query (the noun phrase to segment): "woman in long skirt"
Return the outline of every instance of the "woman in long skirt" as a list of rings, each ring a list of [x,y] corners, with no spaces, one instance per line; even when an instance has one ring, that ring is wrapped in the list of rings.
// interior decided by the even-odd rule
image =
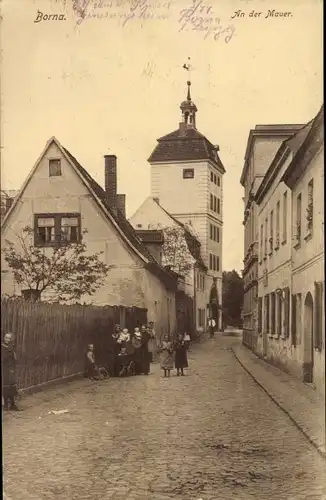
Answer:
[[[137,375],[141,374],[142,366],[142,356],[141,345],[142,347],[141,338],[141,334],[139,330],[139,328],[135,328],[135,331],[133,336],[132,337],[133,357],[135,365],[135,371],[136,375]]]
[[[179,334],[177,340],[175,344],[175,367],[177,370],[177,375],[178,377],[181,373],[182,377],[184,374],[184,368],[188,368],[187,349],[186,343],[184,340],[184,336],[181,334]]]
[[[18,394],[17,386],[16,371],[16,354],[14,348],[13,341],[13,337],[11,333],[5,334],[3,342],[1,346],[2,362],[2,374],[3,394],[4,408],[9,410],[18,411],[22,410],[17,406],[16,402],[16,398]]]
[[[140,333],[141,333],[141,362],[142,366],[141,371],[144,375],[149,375],[150,369],[150,356],[148,348],[148,343],[151,336],[147,330],[146,325],[142,325]]]
[[[170,376],[170,372],[173,368],[173,346],[171,341],[170,340],[168,335],[165,335],[163,339],[162,344],[159,348],[160,358],[160,365],[162,369],[163,371],[164,369],[164,377],[168,376],[169,377]]]

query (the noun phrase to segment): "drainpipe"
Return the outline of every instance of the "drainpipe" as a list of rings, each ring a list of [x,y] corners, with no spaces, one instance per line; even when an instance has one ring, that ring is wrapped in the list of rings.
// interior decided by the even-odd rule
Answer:
[[[194,313],[194,322],[195,334],[197,337],[197,298],[196,287],[196,283],[197,267],[195,263],[194,265],[194,299],[193,303]]]

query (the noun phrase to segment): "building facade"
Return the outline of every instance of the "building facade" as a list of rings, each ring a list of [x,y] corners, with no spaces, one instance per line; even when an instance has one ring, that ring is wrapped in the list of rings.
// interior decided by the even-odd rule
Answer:
[[[299,374],[302,380],[313,385],[321,394],[325,396],[325,317],[324,228],[324,106],[307,129],[307,135],[300,147],[295,157],[283,176],[283,181],[290,190],[291,194],[291,222],[292,238],[291,251],[292,255],[291,324],[291,359],[295,361],[295,369]]]
[[[205,265],[208,269],[204,292],[206,317],[211,314],[217,321],[220,330],[222,326],[222,250],[223,228],[223,177],[225,170],[218,154],[219,146],[214,146],[208,139],[197,130],[196,121],[197,108],[190,96],[190,82],[188,82],[188,90],[187,99],[181,104],[182,120],[177,130],[159,139],[157,145],[148,160],[151,166],[151,196],[158,199],[159,203],[176,219],[186,225],[191,224],[195,231],[201,244],[201,255]]]
[[[50,255],[54,247],[64,238],[65,243],[77,243],[82,240],[86,245],[88,254],[102,252],[101,258],[111,267],[104,284],[94,295],[82,297],[82,302],[101,306],[112,305],[134,306],[148,309],[148,321],[154,321],[157,332],[174,332],[176,323],[175,294],[177,287],[177,279],[163,267],[138,236],[124,215],[122,205],[124,197],[116,193],[116,156],[110,155],[105,157],[105,190],[100,186],[65,148],[53,137],[48,142],[39,159],[32,170],[2,223],[1,231],[3,246],[7,240],[19,247],[18,236],[26,225],[35,230],[29,243],[43,249],[45,253]],[[5,261],[2,261],[2,294],[19,295],[22,291],[15,281]],[[50,294],[42,298],[52,299]]]
[[[303,125],[258,125],[250,131],[247,143],[244,165],[241,176],[240,182],[244,189],[244,217],[243,221],[244,229],[244,265],[243,269],[244,289],[243,322],[243,343],[253,351],[257,351],[257,320],[258,276],[258,212],[255,197],[257,191],[262,182],[267,171],[281,143],[292,135],[295,131],[300,129]]]
[[[325,367],[324,285],[324,220],[323,216],[324,204],[324,181],[323,158],[324,152],[323,107],[316,118],[303,127],[282,143],[267,171],[255,195],[257,214],[258,254],[257,338],[255,348],[256,353],[267,360],[306,382],[313,383],[319,392],[324,393]]]

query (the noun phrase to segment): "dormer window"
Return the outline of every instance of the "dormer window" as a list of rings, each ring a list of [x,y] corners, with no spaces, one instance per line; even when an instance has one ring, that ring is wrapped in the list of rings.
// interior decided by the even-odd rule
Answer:
[[[194,178],[194,169],[184,169],[183,172],[183,178],[185,179]]]
[[[61,160],[59,159],[50,159],[49,162],[49,176],[51,177],[56,176],[60,176],[62,175],[61,170]]]

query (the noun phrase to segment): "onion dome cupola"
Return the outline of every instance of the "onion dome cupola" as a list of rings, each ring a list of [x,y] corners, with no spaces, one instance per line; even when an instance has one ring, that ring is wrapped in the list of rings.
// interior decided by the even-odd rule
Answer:
[[[196,128],[196,116],[197,108],[195,104],[191,99],[191,95],[190,91],[191,83],[189,80],[187,83],[188,88],[187,95],[187,99],[181,103],[180,110],[181,108],[182,114],[182,122],[186,127],[189,126],[195,128]]]
[[[187,162],[188,161],[209,161],[213,163],[221,173],[225,173],[224,167],[218,155],[219,147],[213,144],[202,134],[197,130],[196,119],[197,107],[192,99],[190,90],[191,82],[187,81],[187,98],[181,103],[180,107],[182,114],[182,120],[179,124],[179,128],[176,130],[158,139],[158,143],[152,153],[148,160],[150,164],[159,163]]]

